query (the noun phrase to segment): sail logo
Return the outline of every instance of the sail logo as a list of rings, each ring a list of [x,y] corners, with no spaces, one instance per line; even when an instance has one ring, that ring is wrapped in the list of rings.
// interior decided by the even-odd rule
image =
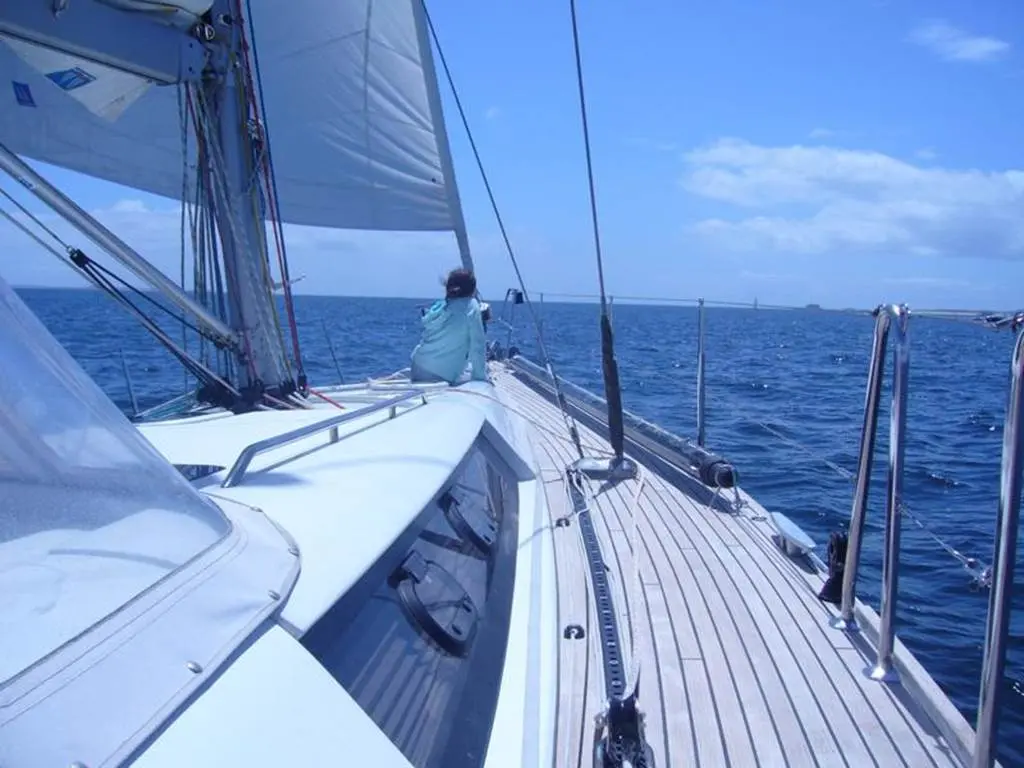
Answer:
[[[37,106],[28,84],[16,81],[12,81],[16,101],[20,106],[33,107]]]
[[[65,91],[70,91],[92,83],[96,78],[92,75],[78,67],[47,73],[46,77]]]

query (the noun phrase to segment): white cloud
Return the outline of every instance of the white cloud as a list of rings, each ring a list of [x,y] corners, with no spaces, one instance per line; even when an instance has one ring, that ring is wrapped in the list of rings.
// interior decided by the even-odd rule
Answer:
[[[486,110],[484,115],[485,119],[490,120],[496,119],[501,113],[501,109],[496,106],[491,106]]]
[[[1006,55],[1012,47],[1008,42],[995,38],[970,34],[940,19],[935,19],[923,23],[912,31],[910,37],[911,41],[926,48],[945,60],[968,62],[983,62],[993,60]]]
[[[829,138],[835,136],[835,131],[825,128],[815,128],[809,132],[808,137],[815,140]]]
[[[725,247],[742,250],[774,249],[780,252],[835,255],[862,252],[1004,258],[1024,258],[1024,170],[993,172],[920,167],[878,152],[818,146],[762,147],[737,139],[724,139],[683,156],[688,166],[683,183],[691,193],[734,206],[741,215],[700,221],[695,231]]]
[[[937,153],[933,150],[929,148],[923,148],[916,151],[914,155],[921,160],[930,161],[937,159]]]

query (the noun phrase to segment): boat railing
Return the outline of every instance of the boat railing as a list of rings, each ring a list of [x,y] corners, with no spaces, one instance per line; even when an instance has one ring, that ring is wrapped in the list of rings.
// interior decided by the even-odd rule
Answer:
[[[901,524],[904,512],[902,488],[909,365],[909,310],[903,305],[885,305],[877,309],[866,394],[855,488],[853,498],[844,568],[840,614],[832,624],[849,632],[856,631],[856,586],[878,424],[878,417],[887,349],[892,334],[893,376],[891,395],[880,615],[875,665],[869,672],[872,679],[890,683],[899,680],[894,664],[895,622],[898,588]],[[1007,410],[1004,422],[999,506],[995,535],[990,596],[972,763],[972,768],[992,768],[996,758],[996,740],[1007,654],[1018,537],[1022,467],[1024,463],[1024,334],[1018,334],[1014,348]]]
[[[1024,463],[1024,334],[1018,332],[1012,358],[1009,394],[1003,430],[1000,494],[995,535],[992,577],[980,687],[973,768],[989,768],[994,764],[997,742],[997,730],[1003,692],[1019,531],[1022,470]]]
[[[855,488],[850,518],[846,557],[844,566],[840,615],[834,622],[835,626],[851,631],[858,630],[855,615],[856,589],[878,424],[878,417],[889,337],[891,333],[895,333],[893,348],[893,381],[891,397],[886,495],[885,531],[880,609],[880,621],[876,665],[871,671],[871,678],[882,681],[894,681],[899,678],[892,662],[895,638],[895,616],[899,571],[899,552],[903,502],[902,488],[907,391],[909,367],[909,311],[903,305],[888,305],[877,308],[872,353],[869,370]]]
[[[227,488],[236,486],[242,482],[250,464],[255,457],[270,450],[281,447],[326,431],[329,431],[329,444],[337,442],[339,438],[339,427],[345,424],[383,410],[388,410],[390,420],[397,415],[397,407],[415,398],[422,398],[426,403],[426,394],[418,389],[412,389],[394,397],[351,411],[251,443],[242,450],[222,483],[222,487]]]

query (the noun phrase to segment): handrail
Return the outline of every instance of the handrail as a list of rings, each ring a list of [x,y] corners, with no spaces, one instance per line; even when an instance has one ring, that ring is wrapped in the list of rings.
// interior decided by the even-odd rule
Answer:
[[[1012,359],[1010,388],[1006,415],[1004,420],[1000,493],[992,570],[993,574],[987,622],[985,647],[980,685],[973,768],[991,768],[995,764],[998,722],[1001,705],[1011,611],[1020,516],[1020,502],[1024,461],[1024,333],[1018,333]]]
[[[425,394],[416,388],[405,392],[398,396],[384,400],[364,408],[352,411],[255,442],[245,447],[241,452],[222,483],[221,487],[227,488],[236,486],[242,481],[250,463],[258,455],[268,450],[284,446],[299,440],[327,430],[331,430],[330,443],[338,441],[337,427],[343,424],[385,409],[392,409],[389,418],[395,418],[395,406],[421,395],[426,403]]]
[[[867,387],[855,491],[853,498],[842,589],[840,616],[832,624],[851,633],[858,630],[855,615],[856,587],[878,421],[878,414],[889,334],[894,328],[896,336],[893,348],[893,372],[886,505],[885,547],[883,560],[879,634],[876,664],[869,675],[875,680],[892,681],[898,678],[893,662],[895,616],[899,566],[899,551],[902,514],[902,484],[907,391],[909,364],[908,309],[903,305],[885,305],[877,308],[873,347]]]
[[[904,443],[906,419],[907,389],[909,370],[909,340],[907,335],[909,315],[905,306],[887,308],[886,313],[891,314],[894,322],[889,327],[895,329],[896,337],[893,352],[893,378],[891,406],[886,504],[885,548],[882,566],[882,590],[880,606],[880,625],[876,665],[871,674],[872,679],[889,682],[898,678],[893,665],[893,655],[895,639],[895,616],[898,587],[900,544],[903,498]]]

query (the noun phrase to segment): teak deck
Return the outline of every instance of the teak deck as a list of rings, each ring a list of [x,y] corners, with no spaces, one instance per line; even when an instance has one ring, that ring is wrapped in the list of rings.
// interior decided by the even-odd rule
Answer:
[[[592,517],[608,572],[627,664],[635,651],[641,668],[640,704],[646,718],[646,735],[658,766],[785,766],[912,767],[961,765],[957,756],[925,708],[903,685],[874,682],[864,672],[875,660],[872,646],[828,625],[836,610],[815,597],[823,578],[808,564],[788,558],[773,541],[774,528],[764,509],[744,493],[745,508],[736,514],[711,509],[648,469],[636,513],[636,535],[630,513],[639,480],[628,480],[604,492],[590,482]],[[497,376],[497,387],[509,404],[532,422],[530,427],[551,511],[558,583],[560,628],[577,623],[585,629],[584,639],[560,639],[557,739],[557,766],[592,766],[594,721],[604,701],[604,670],[590,575],[564,472],[575,456],[558,410],[543,396],[509,373]],[[583,445],[608,447],[606,441],[580,423]],[[638,538],[639,581],[636,585],[631,542]],[[566,515],[572,523],[555,528],[554,520]],[[952,710],[947,700],[938,709]]]

